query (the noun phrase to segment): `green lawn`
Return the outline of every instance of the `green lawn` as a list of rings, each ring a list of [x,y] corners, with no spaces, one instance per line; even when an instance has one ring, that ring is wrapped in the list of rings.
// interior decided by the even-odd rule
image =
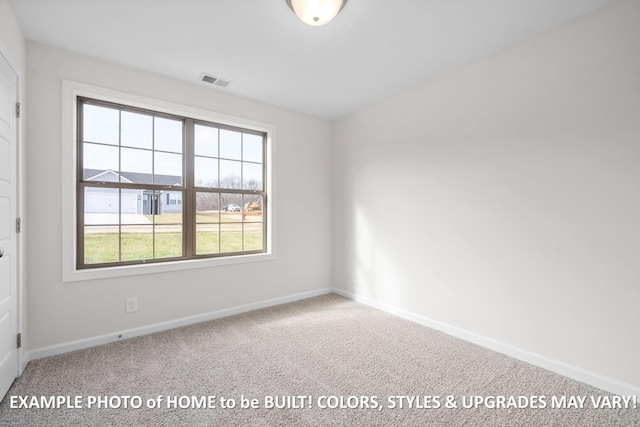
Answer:
[[[119,233],[85,233],[85,263],[89,264],[133,260],[175,257],[182,256],[182,232],[132,232],[120,234]],[[196,234],[196,254],[201,255],[219,253],[237,252],[243,250],[243,232],[235,227],[224,229],[220,231],[198,230]],[[245,226],[244,237],[244,250],[260,250],[263,246],[262,241],[263,237],[261,227],[250,228]],[[122,236],[122,253],[120,259],[119,252],[119,236]]]

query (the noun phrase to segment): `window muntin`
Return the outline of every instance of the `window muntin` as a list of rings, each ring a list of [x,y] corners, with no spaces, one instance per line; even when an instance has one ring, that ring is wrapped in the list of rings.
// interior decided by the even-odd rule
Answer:
[[[79,97],[78,111],[77,250],[77,269],[259,253],[266,253],[266,219],[263,213],[263,204],[266,200],[265,181],[265,133],[182,117]]]

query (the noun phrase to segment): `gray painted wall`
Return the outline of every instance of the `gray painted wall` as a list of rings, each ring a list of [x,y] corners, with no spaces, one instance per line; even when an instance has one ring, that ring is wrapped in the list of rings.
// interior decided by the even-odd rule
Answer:
[[[41,45],[28,43],[28,99],[31,106],[27,123],[30,137],[27,154],[28,180],[27,197],[30,247],[28,258],[30,269],[28,293],[30,350],[173,320],[237,306],[329,287],[331,283],[331,174],[332,126],[330,122],[233,96],[214,90],[99,61]],[[277,258],[272,261],[71,283],[62,283],[61,230],[61,86],[62,78],[188,106],[273,124],[277,127],[277,180],[276,184]],[[125,314],[125,297],[138,296],[139,311],[133,314]],[[301,210],[300,201],[310,197],[316,201],[313,208]]]
[[[640,1],[621,1],[528,42],[465,67],[436,80],[362,110],[336,123],[334,134],[334,284],[348,292],[599,375],[640,388],[640,305],[640,86]]]

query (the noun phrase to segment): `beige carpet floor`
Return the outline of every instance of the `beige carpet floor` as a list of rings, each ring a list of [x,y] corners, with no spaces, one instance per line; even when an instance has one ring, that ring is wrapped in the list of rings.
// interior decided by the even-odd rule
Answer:
[[[14,384],[0,405],[0,426],[391,426],[640,426],[640,409],[595,409],[591,398],[611,401],[613,396],[600,390],[332,294],[30,362],[22,376]],[[50,403],[49,396],[71,396],[60,408],[36,408]],[[565,404],[584,397],[584,408],[555,408],[565,396]],[[100,403],[115,406],[129,404],[140,408],[98,408]],[[453,398],[457,408],[447,407],[447,395]],[[538,397],[537,405],[545,408],[531,408],[532,395]],[[412,396],[418,399],[411,409],[407,405]],[[495,402],[504,398],[504,407],[495,408]],[[268,407],[276,401],[285,408]],[[464,408],[474,401],[477,407]],[[240,408],[252,403],[256,408]]]

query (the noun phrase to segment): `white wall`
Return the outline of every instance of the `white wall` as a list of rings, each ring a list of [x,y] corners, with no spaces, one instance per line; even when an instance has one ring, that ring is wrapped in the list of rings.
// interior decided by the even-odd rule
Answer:
[[[549,359],[609,380],[640,388],[640,124],[640,1],[623,0],[517,47],[506,50],[338,121],[334,131],[334,284],[345,291],[394,308]]]
[[[29,263],[31,267],[28,285],[30,350],[46,347],[256,302],[329,287],[331,279],[331,157],[332,126],[330,122],[233,96],[220,91],[170,79],[29,42],[27,46],[29,115],[28,184]],[[273,124],[277,127],[276,201],[277,241],[277,259],[270,261],[120,278],[68,283],[62,283],[61,232],[61,83],[63,79],[71,80],[188,106]],[[125,315],[125,298],[129,296],[138,296],[139,312]]]
[[[26,44],[24,36],[6,0],[0,0],[0,43],[9,55],[11,60],[18,66],[20,67],[20,72],[24,71],[26,52]]]

